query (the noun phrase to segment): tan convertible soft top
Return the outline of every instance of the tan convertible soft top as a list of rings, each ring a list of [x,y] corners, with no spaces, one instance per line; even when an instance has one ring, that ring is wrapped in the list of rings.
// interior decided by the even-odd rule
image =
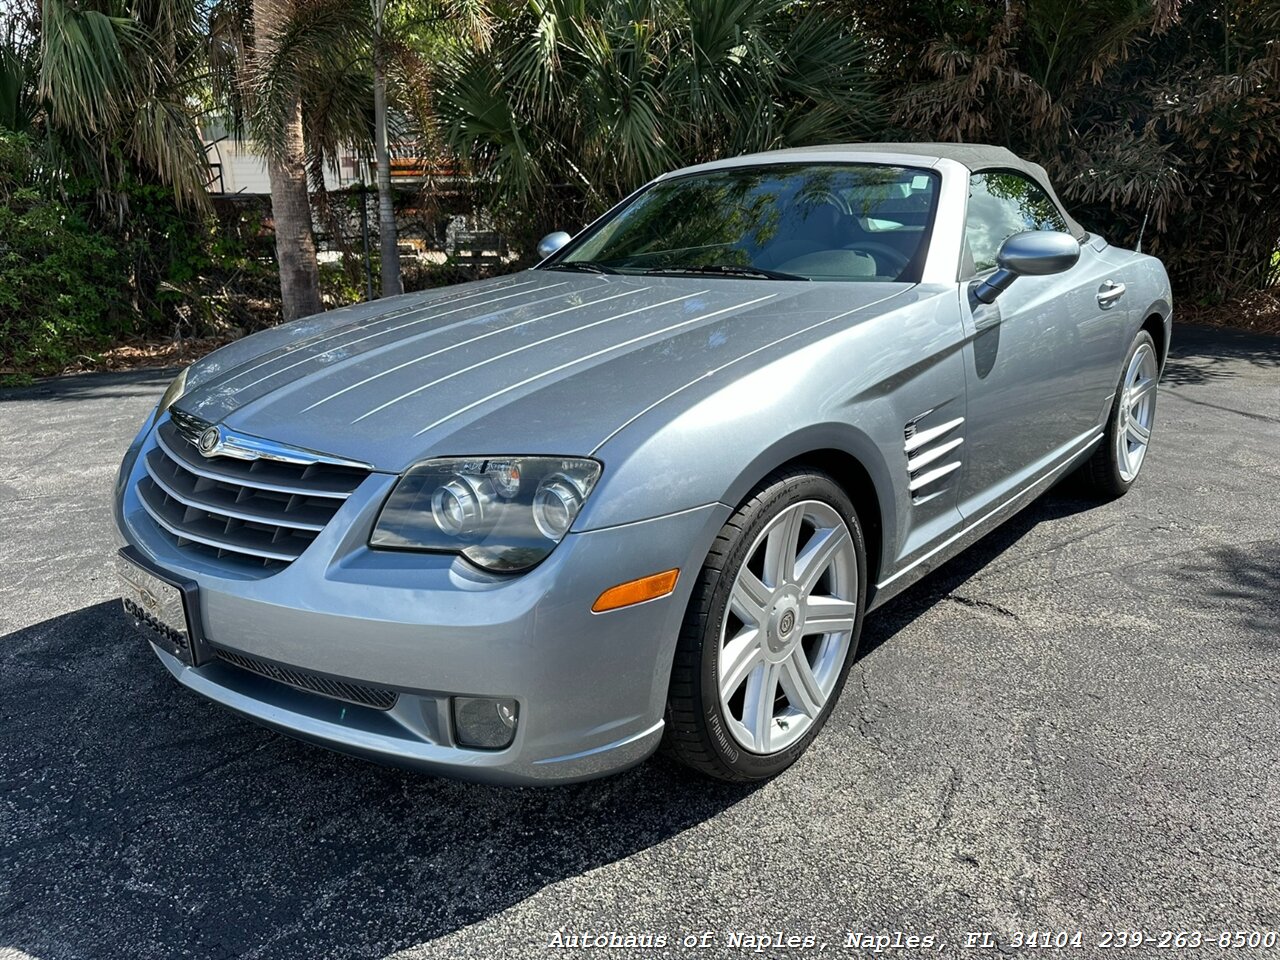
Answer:
[[[843,154],[879,154],[882,158],[897,155],[904,159],[915,158],[936,160],[945,158],[957,162],[974,172],[989,170],[1012,170],[1029,177],[1047,193],[1062,213],[1072,235],[1082,242],[1090,235],[1066,210],[1042,166],[1020,157],[1005,147],[972,143],[911,142],[869,142],[865,143],[835,144],[783,149],[729,158],[674,171],[664,176],[677,176],[697,171],[723,168],[745,163],[760,164],[775,162],[784,163],[808,155],[823,155],[824,159],[834,159]]]
[[[1063,214],[1071,233],[1082,240],[1088,236],[1087,231],[1070,216],[1054,189],[1045,169],[1041,166],[1018,156],[1007,148],[988,144],[921,142],[876,142],[801,148],[786,153],[800,153],[808,151],[903,154],[928,158],[946,158],[956,161],[974,172],[996,169],[1017,171],[1029,177],[1043,188]]]

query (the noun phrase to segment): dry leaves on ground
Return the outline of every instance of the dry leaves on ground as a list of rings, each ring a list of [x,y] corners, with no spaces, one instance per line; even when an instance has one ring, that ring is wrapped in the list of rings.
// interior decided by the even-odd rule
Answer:
[[[1255,333],[1280,335],[1280,286],[1273,286],[1266,290],[1254,292],[1236,300],[1213,306],[1186,305],[1175,302],[1175,321],[1201,325],[1236,328]]]

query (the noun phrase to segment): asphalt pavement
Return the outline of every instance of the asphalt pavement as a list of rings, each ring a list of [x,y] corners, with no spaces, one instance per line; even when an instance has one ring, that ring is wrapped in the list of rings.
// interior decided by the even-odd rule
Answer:
[[[575,957],[617,938],[608,956],[807,956],[904,956],[1105,955],[1106,931],[1199,931],[1206,956],[1224,933],[1280,930],[1280,339],[1179,328],[1158,404],[1156,444],[1131,495],[1100,507],[1059,486],[966,553],[870,617],[847,689],[824,733],[796,767],[759,788],[727,787],[699,779],[660,757],[615,778],[557,789],[491,789],[382,768],[296,742],[220,710],[177,685],[127,624],[114,596],[109,496],[120,455],[167,381],[166,373],[91,374],[0,393],[0,960],[111,960],[117,958]],[[1080,948],[1066,952],[1015,947],[1018,933],[1081,933]],[[763,946],[763,937],[813,937],[813,945]],[[1230,956],[1277,956],[1262,939]],[[988,933],[995,949],[969,950],[967,934]],[[897,938],[854,947],[850,935]]]

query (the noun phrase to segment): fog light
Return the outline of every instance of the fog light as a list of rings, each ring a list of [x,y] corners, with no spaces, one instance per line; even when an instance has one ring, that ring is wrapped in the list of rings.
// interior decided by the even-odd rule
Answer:
[[[459,745],[485,749],[501,749],[510,745],[514,738],[518,719],[518,705],[513,698],[485,698],[453,697],[452,701],[455,736]]]

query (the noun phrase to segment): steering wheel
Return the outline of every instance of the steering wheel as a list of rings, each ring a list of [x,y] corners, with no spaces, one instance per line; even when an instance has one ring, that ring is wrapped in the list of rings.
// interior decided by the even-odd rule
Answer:
[[[888,245],[870,241],[859,241],[848,246],[848,249],[867,254],[875,258],[877,269],[877,274],[884,275],[891,273],[896,277],[902,274],[907,268],[911,259],[895,248]],[[886,265],[893,268],[889,270],[881,269]]]
[[[811,199],[814,207],[824,204],[830,204],[840,210],[843,214],[848,215],[852,214],[848,203],[834,191],[828,190],[823,190],[813,194],[809,199]]]

